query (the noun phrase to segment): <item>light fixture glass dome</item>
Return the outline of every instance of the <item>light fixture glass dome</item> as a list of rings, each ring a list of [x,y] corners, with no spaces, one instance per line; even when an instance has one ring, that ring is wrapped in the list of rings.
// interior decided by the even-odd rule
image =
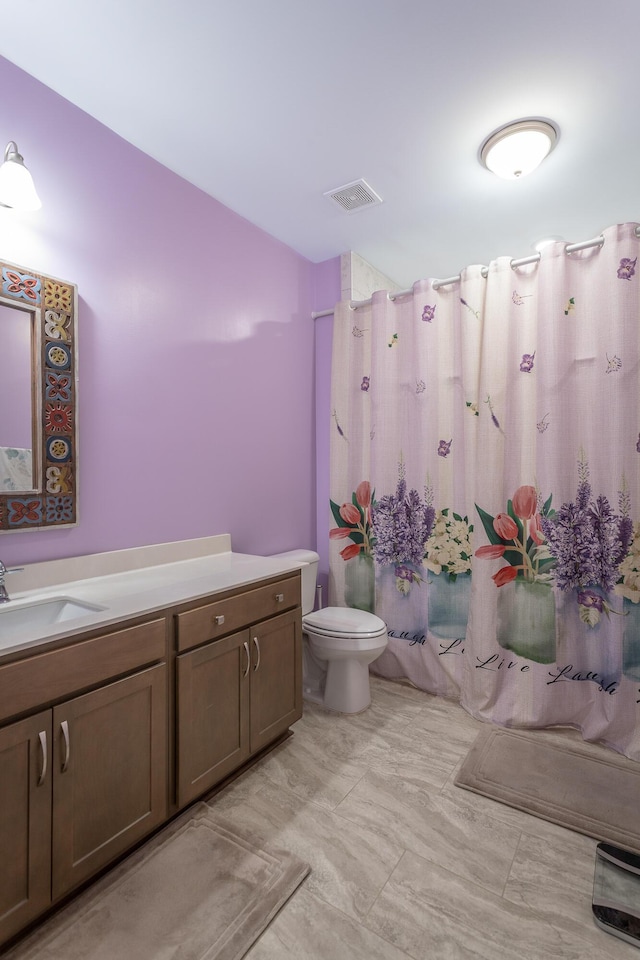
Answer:
[[[519,179],[535,170],[552,150],[558,140],[558,130],[550,121],[535,119],[527,119],[513,122],[500,128],[490,135],[481,147],[480,156],[482,164],[498,176],[505,179]]]
[[[0,204],[15,209],[25,211],[33,211],[39,209],[42,205],[35,188],[31,174],[26,167],[15,142],[10,141],[5,150],[4,161],[0,167]]]

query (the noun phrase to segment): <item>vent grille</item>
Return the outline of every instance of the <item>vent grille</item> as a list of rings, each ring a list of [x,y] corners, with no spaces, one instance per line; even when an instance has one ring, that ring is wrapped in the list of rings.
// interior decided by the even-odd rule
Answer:
[[[365,181],[361,179],[324,193],[324,196],[335,202],[344,210],[350,213],[368,207],[382,203],[382,199]]]

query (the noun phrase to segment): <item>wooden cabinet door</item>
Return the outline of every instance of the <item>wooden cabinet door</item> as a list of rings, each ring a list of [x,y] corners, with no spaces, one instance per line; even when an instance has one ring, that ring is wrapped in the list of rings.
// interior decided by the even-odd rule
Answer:
[[[14,935],[48,906],[51,900],[51,712],[48,710],[0,730],[0,943]]]
[[[167,815],[167,744],[166,665],[160,664],[53,708],[53,900],[57,899],[115,858],[161,823]]]
[[[249,631],[242,631],[176,657],[177,707],[177,801],[179,806],[184,806],[225,778],[243,763],[249,755],[248,701],[250,662]]]
[[[302,716],[302,672],[300,611],[296,610],[262,622],[251,629],[252,664],[251,669],[250,730],[251,754],[259,751],[287,730],[290,725]]]

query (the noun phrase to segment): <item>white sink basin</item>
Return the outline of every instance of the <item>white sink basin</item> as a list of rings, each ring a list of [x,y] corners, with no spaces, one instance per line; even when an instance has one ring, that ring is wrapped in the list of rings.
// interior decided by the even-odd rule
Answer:
[[[15,600],[0,605],[0,643],[16,639],[25,633],[73,620],[106,608],[70,597],[61,596],[32,601]]]

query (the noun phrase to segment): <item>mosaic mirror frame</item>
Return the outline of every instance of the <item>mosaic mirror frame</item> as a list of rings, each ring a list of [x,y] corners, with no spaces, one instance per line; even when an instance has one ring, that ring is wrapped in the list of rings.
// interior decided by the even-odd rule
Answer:
[[[78,459],[77,412],[78,387],[77,326],[77,288],[74,284],[0,260],[0,304],[27,314],[30,323],[32,440],[31,459],[31,490],[15,489],[16,481],[3,476],[0,488],[0,534],[39,529],[57,529],[78,524]],[[0,325],[0,358],[2,354],[2,338]],[[0,446],[0,451],[13,450]]]

